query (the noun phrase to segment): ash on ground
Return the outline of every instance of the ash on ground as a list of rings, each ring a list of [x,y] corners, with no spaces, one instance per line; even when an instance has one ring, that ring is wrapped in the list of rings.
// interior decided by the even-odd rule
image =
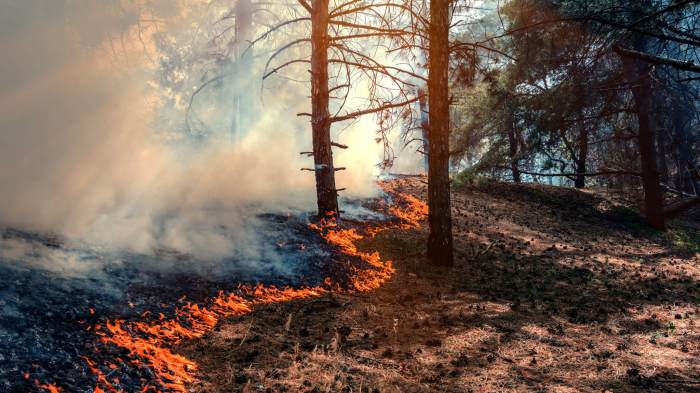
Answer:
[[[259,240],[263,250],[255,255],[234,256],[215,263],[163,248],[148,254],[108,250],[54,236],[12,229],[3,229],[0,244],[0,392],[24,392],[38,389],[38,383],[57,383],[66,391],[91,392],[97,382],[81,356],[95,356],[95,335],[88,328],[106,320],[123,319],[138,319],[146,310],[154,314],[172,312],[184,299],[196,303],[211,297],[221,290],[233,289],[241,283],[261,283],[282,286],[317,286],[333,271],[336,259],[344,257],[328,246],[318,234],[308,227],[308,215],[263,214],[256,216],[260,222]],[[128,376],[122,376],[122,385],[129,383]]]

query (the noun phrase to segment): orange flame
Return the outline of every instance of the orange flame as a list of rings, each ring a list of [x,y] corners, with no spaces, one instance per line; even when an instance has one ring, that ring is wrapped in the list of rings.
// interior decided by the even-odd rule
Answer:
[[[322,219],[320,224],[311,224],[310,226],[321,234],[328,243],[337,246],[344,254],[356,257],[369,264],[372,268],[366,269],[351,267],[352,271],[351,282],[355,290],[362,292],[370,291],[378,288],[391,278],[395,271],[391,261],[382,261],[378,252],[367,253],[358,250],[357,243],[366,237],[354,229],[341,229],[334,218],[329,219]],[[385,230],[397,227],[404,229],[420,227],[421,222],[428,216],[428,207],[425,203],[411,195],[396,191],[391,182],[379,182],[380,187],[394,198],[394,204],[388,208],[388,212],[399,220],[398,224],[391,223],[381,226],[370,227],[365,229],[366,234],[373,236]]]
[[[148,367],[152,369],[161,385],[169,391],[178,392],[186,392],[186,385],[195,381],[194,373],[197,369],[196,364],[185,357],[173,353],[168,347],[179,343],[183,340],[200,337],[212,329],[222,317],[241,315],[251,312],[254,305],[278,302],[318,296],[326,291],[321,288],[305,288],[299,289],[258,286],[242,286],[240,291],[253,298],[250,300],[232,293],[219,292],[218,296],[212,299],[210,309],[196,304],[188,304],[176,310],[176,318],[172,320],[163,319],[153,323],[118,320],[113,322],[108,321],[103,325],[98,325],[95,329],[101,337],[102,342],[112,344],[128,350],[136,366],[142,366],[138,359],[142,359]],[[118,392],[114,385],[107,380],[99,369],[94,367],[90,359],[85,358],[92,373],[97,376],[99,386],[103,386],[108,392]],[[146,386],[143,391],[149,390]]]
[[[38,387],[50,393],[59,393],[63,390],[62,389],[53,384],[38,384]]]
[[[176,309],[174,318],[170,319],[161,314],[159,320],[151,322],[128,321],[122,320],[108,321],[103,325],[95,325],[94,330],[102,342],[126,349],[131,355],[131,363],[138,367],[146,366],[153,370],[159,385],[168,391],[183,393],[187,391],[186,385],[196,381],[195,373],[198,366],[192,361],[168,349],[181,341],[200,337],[215,327],[220,318],[248,314],[258,305],[322,296],[328,290],[321,287],[305,288],[280,288],[258,284],[254,286],[246,285],[239,286],[239,294],[220,292],[211,300],[208,307],[190,303]],[[427,214],[427,205],[413,196],[396,192],[388,181],[379,185],[394,198],[394,204],[388,208],[388,212],[397,218],[399,222],[366,228],[363,235],[356,228],[342,229],[333,217],[322,219],[320,224],[310,224],[328,243],[337,247],[344,254],[358,258],[368,264],[368,268],[351,267],[351,283],[354,290],[363,292],[374,290],[389,280],[395,271],[391,261],[383,261],[378,252],[366,252],[358,250],[358,242],[367,235],[372,236],[386,229],[418,227]],[[110,382],[102,371],[88,358],[83,358],[98,382],[94,392],[119,392],[114,383]],[[42,385],[52,393],[61,391],[53,385]],[[328,287],[338,287],[329,277],[323,283]],[[147,384],[141,391],[160,391],[155,387]],[[114,364],[107,364],[107,368],[116,368]],[[145,312],[144,319],[151,313]]]
[[[419,227],[422,221],[426,219],[429,211],[426,203],[417,198],[412,195],[400,192],[396,190],[396,182],[388,181],[382,181],[378,184],[385,192],[391,195],[394,200],[392,205],[388,209],[389,214],[393,215],[401,221],[400,227],[406,229]]]

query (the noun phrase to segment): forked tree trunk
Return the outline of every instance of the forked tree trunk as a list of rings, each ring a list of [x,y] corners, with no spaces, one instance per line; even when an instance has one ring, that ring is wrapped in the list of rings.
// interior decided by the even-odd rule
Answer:
[[[434,265],[453,266],[453,249],[449,170],[449,137],[450,129],[448,71],[449,51],[450,0],[431,0],[430,5],[428,92],[429,98],[429,159],[428,182],[429,226],[430,231],[427,250],[429,263]]]
[[[625,73],[629,79],[638,118],[638,142],[641,160],[642,180],[644,190],[646,222],[652,227],[661,230],[665,230],[665,220],[663,195],[657,163],[657,156],[655,144],[655,135],[650,117],[651,78],[646,64],[638,60],[623,55],[622,60]]]
[[[335,170],[333,164],[332,150],[330,134],[331,122],[329,110],[328,51],[329,40],[328,36],[329,14],[328,10],[329,0],[314,0],[312,4],[311,20],[312,26],[311,79],[312,119],[311,117],[313,146],[314,168],[316,183],[318,213],[320,218],[332,216],[338,217],[338,211],[337,192],[335,184]]]

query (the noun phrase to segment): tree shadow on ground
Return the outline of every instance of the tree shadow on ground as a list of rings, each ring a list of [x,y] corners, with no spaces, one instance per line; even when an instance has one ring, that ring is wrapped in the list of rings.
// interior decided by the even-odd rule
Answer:
[[[552,390],[638,392],[699,392],[700,368],[689,360],[700,355],[700,335],[693,324],[699,319],[700,295],[697,272],[688,256],[669,247],[658,234],[636,228],[642,219],[626,211],[604,210],[605,199],[573,190],[542,191],[525,186],[489,186],[455,194],[455,240],[457,267],[448,271],[427,267],[419,247],[425,242],[426,230],[389,230],[360,244],[362,250],[379,252],[384,258],[397,261],[399,269],[393,281],[369,295],[332,295],[322,299],[270,305],[251,314],[222,324],[212,336],[185,345],[181,351],[196,358],[208,380],[203,382],[200,391],[216,391],[217,387],[237,392],[255,386],[272,391],[450,392],[487,391],[548,391]]]

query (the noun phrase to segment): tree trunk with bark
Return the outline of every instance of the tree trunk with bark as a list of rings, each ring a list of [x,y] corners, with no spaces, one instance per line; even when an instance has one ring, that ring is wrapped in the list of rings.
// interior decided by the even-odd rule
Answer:
[[[660,184],[660,180],[655,142],[656,136],[654,130],[654,124],[650,114],[652,103],[652,83],[650,63],[642,57],[638,56],[634,53],[646,53],[647,47],[647,37],[637,33],[631,37],[631,48],[615,48],[621,59],[624,73],[631,90],[638,120],[638,145],[641,164],[642,182],[644,191],[646,220],[648,225],[659,230],[665,230],[664,198],[663,191]],[[640,0],[635,5],[630,16],[636,19],[644,16],[646,8],[651,5],[651,0]]]
[[[516,133],[516,126],[514,117],[511,112],[509,116],[510,116],[508,130],[509,154],[511,171],[514,183],[521,183],[521,175],[518,164],[518,139]]]
[[[576,171],[579,175],[575,179],[575,187],[579,189],[585,188],[586,184],[586,176],[580,174],[585,174],[587,171],[587,163],[589,147],[589,134],[588,129],[585,125],[581,125],[579,132],[578,141],[578,146],[579,150],[576,162]]]
[[[665,223],[663,190],[660,185],[660,178],[657,163],[657,155],[655,143],[655,135],[650,117],[651,85],[650,71],[648,65],[638,59],[629,57],[622,54],[622,59],[624,70],[630,84],[638,120],[638,142],[641,161],[642,181],[644,190],[646,222],[652,227],[661,230],[665,230]],[[643,48],[634,48],[638,50],[643,50]],[[641,46],[638,42],[636,46]]]
[[[312,4],[311,17],[312,30],[311,39],[311,87],[312,115],[311,119],[312,129],[314,168],[316,183],[318,214],[320,218],[332,216],[337,217],[339,212],[337,198],[337,192],[335,184],[335,171],[333,163],[331,140],[330,136],[331,122],[329,110],[328,50],[329,42],[328,32],[329,20],[329,0],[314,0]]]
[[[428,83],[429,107],[429,153],[428,189],[429,223],[430,231],[427,250],[429,263],[442,266],[453,266],[453,249],[449,169],[450,105],[448,72],[449,58],[450,0],[432,0],[430,4],[430,9]]]

